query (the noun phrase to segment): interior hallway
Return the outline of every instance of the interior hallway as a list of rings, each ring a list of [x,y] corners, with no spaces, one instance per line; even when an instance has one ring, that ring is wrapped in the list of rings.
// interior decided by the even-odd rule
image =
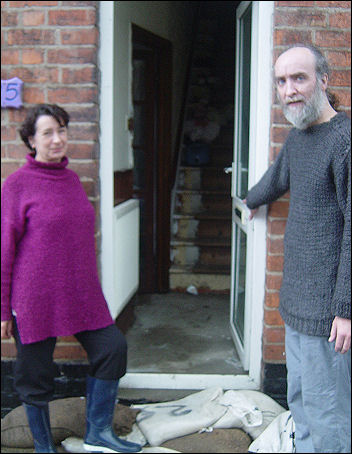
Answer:
[[[128,345],[128,361],[127,372],[142,372],[176,374],[245,374],[231,338],[229,326],[230,296],[226,295],[206,294],[194,295],[186,293],[167,293],[165,294],[152,294],[136,295],[134,303],[134,311],[135,321],[126,334]]]

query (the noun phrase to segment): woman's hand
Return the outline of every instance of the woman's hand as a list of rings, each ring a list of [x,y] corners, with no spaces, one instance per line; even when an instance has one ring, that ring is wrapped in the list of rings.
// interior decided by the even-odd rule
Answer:
[[[7,321],[1,321],[1,339],[8,339],[12,337],[13,335],[13,320],[9,320]]]

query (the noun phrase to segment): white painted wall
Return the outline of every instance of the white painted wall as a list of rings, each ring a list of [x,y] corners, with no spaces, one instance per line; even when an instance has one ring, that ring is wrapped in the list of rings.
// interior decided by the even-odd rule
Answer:
[[[131,27],[132,23],[172,42],[173,50],[173,113],[172,120],[173,144],[176,137],[177,126],[182,98],[183,83],[189,51],[192,19],[190,2],[174,1],[115,1],[114,18],[115,26],[114,39],[114,116],[112,125],[114,129],[114,161],[113,166],[114,170],[125,170],[133,167],[132,138],[126,126],[126,119],[133,114],[132,99],[132,56]]]

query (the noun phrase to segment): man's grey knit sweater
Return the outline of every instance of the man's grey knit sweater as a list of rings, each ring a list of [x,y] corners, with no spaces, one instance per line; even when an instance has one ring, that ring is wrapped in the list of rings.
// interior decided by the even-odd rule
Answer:
[[[290,190],[290,203],[284,242],[284,263],[283,280],[280,293],[280,313],[285,323],[300,332],[308,335],[329,336],[334,316],[351,319],[351,286],[350,282],[351,252],[351,196],[350,121],[346,113],[338,113],[328,122],[312,126],[304,130],[292,129],[283,147],[274,163],[255,186],[247,193],[247,206],[252,209],[274,201]]]

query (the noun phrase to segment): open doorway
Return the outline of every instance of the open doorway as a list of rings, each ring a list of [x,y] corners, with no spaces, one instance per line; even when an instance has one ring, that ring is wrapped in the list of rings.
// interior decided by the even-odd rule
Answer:
[[[240,375],[245,373],[233,344],[229,328],[230,294],[230,285],[220,292],[210,288],[208,292],[195,295],[183,292],[160,293],[167,288],[157,285],[157,262],[153,253],[155,246],[153,239],[157,232],[155,218],[155,203],[160,190],[155,192],[157,177],[166,179],[159,167],[156,151],[159,112],[157,99],[159,91],[157,61],[157,53],[147,32],[133,27],[133,61],[134,145],[135,171],[134,176],[135,197],[141,200],[141,286],[133,301],[136,320],[126,334],[130,353],[128,367],[128,373],[195,374]],[[211,180],[211,188],[205,192],[215,194],[215,202],[228,209],[226,217],[218,218],[209,223],[202,222],[204,232],[214,228],[228,238],[217,238],[213,249],[207,244],[208,250],[215,251],[200,253],[201,258],[207,255],[212,262],[212,272],[231,275],[231,206],[230,187],[231,177],[224,173],[224,167],[230,167],[233,159],[235,52],[235,32],[236,8],[239,2],[200,2],[200,21],[204,22],[198,28],[198,33],[203,34],[198,42],[198,48],[194,49],[193,70],[189,80],[195,90],[202,90],[211,108],[217,113],[221,131],[214,146],[212,167],[205,178]],[[195,80],[201,80],[201,69],[205,69],[206,81],[196,88]],[[196,95],[187,97],[189,103],[195,102]],[[220,201],[219,192],[224,192],[225,202]],[[148,96],[141,96],[138,90],[143,90]],[[196,183],[193,179],[189,184],[195,188]],[[192,178],[197,179],[193,166]],[[202,103],[202,94],[198,97]],[[150,190],[146,190],[148,182]]]
[[[240,60],[240,65],[250,65],[250,93],[249,146],[250,150],[248,184],[252,184],[267,169],[270,144],[270,116],[271,90],[273,18],[274,2],[249,2],[198,2],[216,8],[221,5],[229,6],[230,10],[223,10],[235,20],[236,12],[251,5],[251,54],[250,61]],[[197,389],[208,386],[224,386],[224,379],[231,388],[244,388],[257,389],[261,381],[263,313],[263,306],[265,287],[266,233],[266,212],[262,211],[261,215],[252,222],[248,233],[246,269],[246,285],[249,290],[246,294],[244,328],[249,335],[244,341],[248,363],[244,374],[229,375],[206,373],[203,378],[198,374],[192,374],[191,385],[187,384],[187,388]],[[111,52],[104,52],[102,56],[102,74],[108,83],[102,85],[102,117],[101,126],[103,131],[102,138],[103,145],[107,142],[106,151],[101,158],[101,172],[104,177],[110,172],[113,159],[113,134],[105,125],[109,123],[108,113],[113,117],[115,113],[111,101],[111,87],[115,86],[120,89],[120,102],[124,97],[127,77],[118,78],[121,74],[126,76],[125,65],[120,65],[114,79],[111,63],[116,56]],[[111,228],[114,212],[111,201],[111,178],[102,178],[102,239],[103,288],[113,302],[117,292],[113,287],[116,272],[111,241],[118,240]],[[122,384],[126,387],[166,388],[170,387],[180,389],[185,385],[184,374],[179,374],[177,369],[170,366],[169,374],[158,374],[157,380],[154,372],[135,373],[128,370]],[[126,31],[131,23],[129,18],[125,14],[117,15],[120,19],[119,26],[116,30],[110,20],[111,4],[105,1],[102,9],[104,21],[101,34],[102,42],[101,49],[108,49],[112,37],[118,37],[117,43],[122,43],[119,56],[123,55],[126,48]],[[190,295],[184,292],[184,298],[180,308],[197,325],[197,315],[205,309],[201,306],[202,294],[194,295],[200,304],[188,314],[186,305]],[[139,293],[127,306],[149,306],[150,297],[163,294],[153,293]],[[166,333],[169,337],[174,335],[180,345],[184,345],[184,349],[189,348],[189,343],[184,344],[185,338],[176,337],[177,332],[170,329]],[[143,351],[149,346],[142,343],[129,349],[131,358],[133,351]],[[170,308],[171,304],[166,297],[175,292],[168,292],[159,303],[164,305],[163,309]],[[235,162],[228,154],[225,165],[232,161],[232,175],[236,175]],[[182,323],[181,313],[176,315],[170,311],[167,315]],[[144,2],[145,8],[152,11],[156,2]],[[121,127],[123,114],[117,110],[116,117]],[[223,232],[223,221],[215,222],[215,228],[220,227],[218,231]],[[209,320],[205,320],[203,335],[210,325]],[[169,262],[170,249],[162,249]],[[202,342],[205,356],[209,342]],[[204,254],[201,259],[212,259],[212,254]],[[217,313],[216,304],[210,307],[211,313]],[[228,333],[229,323],[223,326],[223,332]],[[154,313],[155,320],[159,320],[158,309]],[[231,41],[232,53],[235,53],[234,41]],[[127,341],[132,332],[127,330]],[[228,383],[228,377],[233,377],[232,383]],[[166,345],[165,356],[170,353]],[[224,298],[230,299],[228,294],[223,294]],[[121,6],[129,3],[135,2],[121,2]],[[163,178],[162,173],[158,172],[158,177]],[[216,15],[210,17],[210,24]],[[231,284],[235,282],[230,274]],[[239,65],[235,63],[235,72]],[[163,345],[161,338],[158,345]],[[132,328],[131,322],[126,322]],[[232,153],[234,143],[232,139]]]

